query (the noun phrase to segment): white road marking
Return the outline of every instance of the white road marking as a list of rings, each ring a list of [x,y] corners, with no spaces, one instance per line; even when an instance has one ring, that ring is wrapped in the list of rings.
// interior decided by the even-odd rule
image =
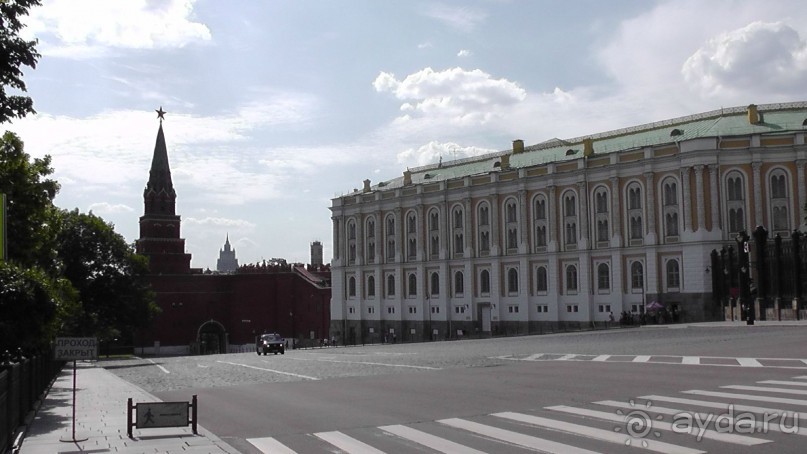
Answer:
[[[701,436],[705,439],[710,439],[723,442],[748,446],[752,446],[770,442],[771,440],[727,433],[720,433],[713,430],[705,430],[701,432],[699,428],[695,425],[690,425],[690,434],[694,436]],[[560,405],[561,406],[545,407],[549,410],[562,412],[575,415],[584,416],[619,423],[625,423],[625,416],[612,413]],[[673,432],[675,431],[672,424],[664,421],[652,421],[652,430],[656,429]],[[652,407],[648,410],[653,411]]]
[[[651,356],[647,355],[638,355],[640,356],[636,356],[632,361],[633,362],[640,363],[647,362],[650,360]]]
[[[737,411],[744,411],[760,413],[775,414],[784,414],[788,417],[796,417],[803,420],[807,420],[807,413],[798,412],[794,411],[756,406],[737,404],[729,404],[721,402],[706,401],[691,399],[652,395],[638,397],[641,399],[646,399],[652,402],[666,402],[700,406],[707,408],[716,408],[724,411],[728,411],[730,407]]]
[[[247,439],[248,442],[254,446],[264,454],[298,454],[275,439],[270,437],[264,438],[255,438]]]
[[[356,364],[371,365],[393,367],[410,368],[430,370],[443,370],[440,368],[427,366],[423,366],[400,364],[393,364],[372,362],[356,361],[333,360],[329,359],[321,358],[286,358],[290,360],[303,361],[310,361],[331,362],[335,363]]]
[[[385,454],[384,452],[340,432],[336,431],[330,432],[321,432],[313,434],[317,437],[325,441],[350,454]]]
[[[559,358],[556,359],[558,360],[569,360],[573,359],[579,355],[576,354],[567,354]]]
[[[691,365],[700,365],[700,357],[694,356],[685,356],[683,357],[682,358],[682,364]]]
[[[681,415],[688,415],[692,417],[699,417],[701,421],[712,421],[718,417],[733,428],[738,427],[738,423],[744,427],[750,420],[729,416],[734,413],[716,415],[712,413],[708,413],[694,412],[690,410],[677,409],[652,405],[653,406],[643,408],[643,411],[674,416]],[[759,433],[766,433],[769,431],[793,433],[792,426],[798,420],[793,418],[793,412],[785,413],[785,417],[790,419],[790,424],[785,418],[783,427],[781,417],[769,422],[759,421],[755,422],[755,430]],[[592,402],[596,404],[633,410],[637,407],[625,402],[606,400],[607,401]],[[776,410],[764,411],[767,409],[760,409],[759,413],[764,413],[777,416],[784,414],[782,410]],[[738,412],[747,411],[755,411],[750,409],[744,410],[740,406],[733,406],[734,410]],[[800,435],[807,436],[807,431],[798,431],[794,432]],[[655,422],[653,427],[656,427]]]
[[[764,367],[757,359],[753,358],[736,358],[737,362],[743,367]]]
[[[803,406],[807,406],[807,400],[784,398],[753,395],[717,392],[698,390],[690,390],[688,391],[682,391],[682,393],[689,394],[703,395],[707,396],[724,398],[756,401],[776,403],[790,404]]]
[[[272,369],[258,367],[250,365],[223,361],[218,361],[216,362],[232,365],[238,366],[271,372],[279,374],[292,376],[305,379],[314,380],[319,380],[319,378],[302,375],[288,372],[280,371]]]
[[[528,361],[534,361],[544,356],[544,354],[543,353],[539,353],[537,354],[533,354],[523,358],[523,360]]]
[[[495,413],[491,416],[499,417],[528,424],[535,426],[542,427],[598,440],[618,444],[624,446],[629,439],[626,435],[610,430],[606,430],[535,416],[511,412]],[[704,453],[704,451],[697,450],[680,446],[649,439],[643,439],[643,442],[632,444],[632,447],[668,454],[687,454]]]
[[[401,425],[392,425],[388,426],[381,426],[379,429],[422,445],[434,450],[447,454],[459,453],[468,454],[486,454],[482,451],[479,451],[469,447],[414,429]]]
[[[803,386],[807,386],[807,382],[801,381],[793,381],[771,380],[766,380],[764,381],[759,381],[756,383],[763,384],[784,385]]]
[[[807,379],[807,376],[795,376],[797,377],[792,377],[795,379]],[[800,360],[803,362],[806,364],[807,364],[807,360]]]
[[[721,388],[728,389],[732,389],[748,391],[757,391],[777,393],[799,395],[807,395],[807,390],[794,389],[786,388],[775,388],[755,386],[737,385],[728,385],[724,386],[721,386]]]
[[[612,356],[610,355],[599,355],[591,360],[591,361],[595,361],[599,362],[602,361],[606,361]]]
[[[571,454],[596,454],[596,452],[573,446],[498,428],[477,423],[457,418],[450,418],[436,421],[439,423],[463,430],[469,431],[482,436],[502,441],[546,453]]]
[[[154,361],[151,359],[147,359],[145,360],[151,363],[157,367],[162,371],[167,374],[170,374],[170,371],[169,371],[164,367],[158,364]]]

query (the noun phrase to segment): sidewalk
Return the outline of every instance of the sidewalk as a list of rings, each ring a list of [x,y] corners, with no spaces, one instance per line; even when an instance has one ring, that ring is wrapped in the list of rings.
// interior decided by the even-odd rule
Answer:
[[[72,421],[73,407],[73,373],[72,362],[68,362],[60,373],[41,405],[29,427],[22,443],[19,454],[92,453],[158,453],[237,454],[238,452],[213,434],[198,426],[198,435],[194,435],[190,426],[139,430],[132,428],[133,439],[127,436],[127,399],[132,398],[134,404],[161,401],[145,391],[91,362],[77,362],[76,377],[76,396],[75,429],[77,439],[86,437],[86,441],[72,441],[73,429]]]

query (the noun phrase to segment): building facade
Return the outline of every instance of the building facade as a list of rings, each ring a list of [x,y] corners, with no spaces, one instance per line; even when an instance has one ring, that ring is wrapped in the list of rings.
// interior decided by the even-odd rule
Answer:
[[[417,340],[476,335],[529,333],[557,323],[606,321],[625,312],[639,314],[653,301],[675,311],[684,322],[722,318],[720,306],[713,302],[710,253],[756,225],[766,225],[771,233],[786,236],[803,224],[807,185],[805,181],[807,102],[725,109],[566,140],[557,139],[527,147],[517,140],[509,151],[406,170],[401,177],[372,186],[366,179],[363,189],[332,200],[333,238],[331,332],[345,337],[346,342],[374,342],[386,339]]]
[[[238,268],[238,262],[235,250],[231,248],[228,235],[227,235],[224,247],[220,249],[220,253],[216,267],[217,271],[221,273],[230,273],[235,272]]]

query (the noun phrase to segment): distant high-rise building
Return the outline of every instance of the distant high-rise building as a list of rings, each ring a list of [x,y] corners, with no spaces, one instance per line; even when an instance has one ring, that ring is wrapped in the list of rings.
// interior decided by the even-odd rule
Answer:
[[[310,250],[311,256],[310,263],[313,266],[321,266],[324,264],[323,259],[323,247],[321,241],[315,241],[311,243]]]
[[[225,244],[223,249],[220,250],[220,255],[217,261],[217,271],[222,272],[235,272],[238,267],[238,261],[235,255],[235,250],[231,248],[229,241],[229,236],[227,235]]]

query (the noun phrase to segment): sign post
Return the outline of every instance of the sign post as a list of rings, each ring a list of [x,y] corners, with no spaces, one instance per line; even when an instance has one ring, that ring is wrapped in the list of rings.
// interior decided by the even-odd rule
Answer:
[[[66,435],[61,437],[59,441],[66,442],[73,442],[84,441],[88,439],[88,435],[81,435],[77,437],[75,428],[76,400],[76,360],[97,359],[97,339],[93,337],[83,338],[73,338],[64,337],[56,339],[54,354],[54,360],[73,360],[73,394],[72,417],[72,432],[70,436]]]

